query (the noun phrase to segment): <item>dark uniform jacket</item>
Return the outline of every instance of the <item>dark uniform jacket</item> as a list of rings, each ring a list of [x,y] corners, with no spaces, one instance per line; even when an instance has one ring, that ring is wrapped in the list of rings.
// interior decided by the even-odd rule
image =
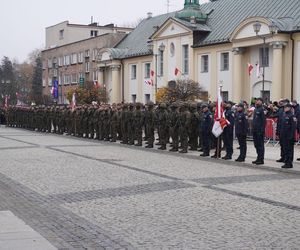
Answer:
[[[245,114],[242,110],[242,112],[237,112],[235,116],[235,132],[237,136],[246,136],[248,131],[248,122]]]
[[[253,126],[253,132],[260,134],[264,134],[265,132],[266,119],[263,107],[256,107],[255,111],[254,109]]]

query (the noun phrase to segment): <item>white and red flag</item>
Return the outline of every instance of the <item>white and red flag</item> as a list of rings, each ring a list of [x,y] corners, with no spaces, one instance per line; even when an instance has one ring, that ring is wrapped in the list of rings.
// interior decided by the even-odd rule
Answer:
[[[148,85],[153,86],[153,80],[152,79],[150,80],[145,80],[145,83]]]
[[[71,106],[72,110],[73,112],[76,106],[76,94],[74,91],[72,98]]]
[[[249,76],[251,76],[253,71],[254,67],[251,63],[248,63],[248,72]]]
[[[217,138],[222,134],[225,127],[230,124],[228,120],[226,119],[225,118],[224,113],[223,102],[221,94],[221,88],[219,88],[218,91],[218,96],[217,100],[215,113],[214,118],[214,124],[212,130],[213,135]]]
[[[175,70],[175,76],[178,76],[180,72],[181,75],[182,73],[179,68],[176,67]]]

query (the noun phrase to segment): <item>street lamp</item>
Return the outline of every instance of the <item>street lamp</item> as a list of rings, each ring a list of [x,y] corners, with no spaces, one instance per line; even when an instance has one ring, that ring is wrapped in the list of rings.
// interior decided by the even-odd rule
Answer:
[[[158,76],[157,71],[158,73],[158,56],[160,52],[161,56],[163,56],[163,52],[164,52],[166,47],[162,42],[158,48],[158,53],[155,53],[154,52],[155,60],[156,69],[155,76],[155,93],[157,93],[157,88]],[[149,51],[153,52],[154,48],[154,45],[152,40],[149,40],[148,43],[148,47]]]
[[[253,29],[256,34],[256,36],[262,39],[263,41],[262,59],[263,75],[262,73],[263,78],[262,85],[262,91],[261,96],[263,99],[264,101],[265,97],[265,76],[266,58],[266,51],[265,53],[266,47],[266,38],[271,37],[277,32],[277,28],[273,22],[268,25],[270,33],[265,35],[259,35],[262,25],[259,21],[256,21],[253,25]]]

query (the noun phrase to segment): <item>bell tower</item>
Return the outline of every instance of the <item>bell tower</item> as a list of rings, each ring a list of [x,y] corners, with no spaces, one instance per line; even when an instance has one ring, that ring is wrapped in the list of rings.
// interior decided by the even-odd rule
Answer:
[[[185,0],[184,8],[185,6],[185,8],[190,7],[194,7],[195,8],[200,7],[199,0]]]
[[[197,23],[206,23],[207,18],[207,14],[206,14],[201,11],[201,7],[199,1],[200,0],[185,0],[184,7],[184,9],[176,13],[175,17],[186,21],[190,21],[192,17]]]

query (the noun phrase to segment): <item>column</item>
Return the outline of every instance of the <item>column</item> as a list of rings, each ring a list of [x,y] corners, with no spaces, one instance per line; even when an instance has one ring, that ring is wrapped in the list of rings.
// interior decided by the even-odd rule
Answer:
[[[283,57],[283,50],[284,42],[274,42],[272,43],[273,47],[273,56],[272,75],[272,87],[271,100],[276,101],[277,101],[282,98],[282,81],[283,71],[282,66],[283,68],[283,61],[282,63]]]
[[[120,65],[113,65],[112,67],[111,65],[112,77],[112,88],[111,103],[117,103],[121,101],[120,95],[121,91],[120,76]]]
[[[244,48],[234,48],[233,50],[234,54],[233,63],[233,84],[232,88],[233,92],[233,100],[231,101],[238,103],[241,101],[242,97],[243,85],[244,85],[243,80],[243,54],[245,50]]]
[[[105,72],[104,68],[99,68],[98,73],[98,84],[100,84],[100,86],[103,86],[104,82],[104,70]]]

